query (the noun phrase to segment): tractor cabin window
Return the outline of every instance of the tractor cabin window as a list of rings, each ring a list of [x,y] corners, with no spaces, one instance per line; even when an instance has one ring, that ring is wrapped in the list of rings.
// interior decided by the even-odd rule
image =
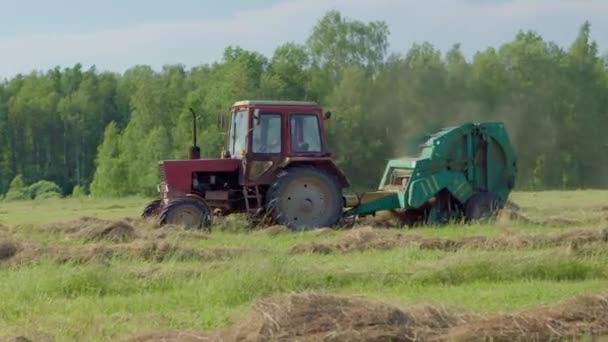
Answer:
[[[253,123],[252,148],[252,153],[277,154],[282,152],[281,115],[274,113],[260,113],[258,119],[254,118]]]
[[[317,114],[291,114],[290,119],[291,145],[291,151],[298,153],[322,152],[322,147],[321,143],[319,122]]]
[[[245,110],[233,112],[233,114],[230,137],[230,145],[228,149],[233,157],[240,157],[245,150],[246,146],[246,141],[248,122],[247,123],[248,116],[248,112],[249,111]]]

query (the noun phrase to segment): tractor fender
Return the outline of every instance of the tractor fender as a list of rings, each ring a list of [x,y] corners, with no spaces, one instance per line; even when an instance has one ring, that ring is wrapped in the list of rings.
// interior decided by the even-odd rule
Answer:
[[[342,188],[350,187],[350,183],[347,177],[337,166],[334,162],[330,157],[319,158],[301,157],[288,157],[281,163],[280,167],[284,169],[293,167],[302,166],[310,166],[321,169],[336,176],[338,179]]]
[[[208,208],[209,208],[209,206],[205,199],[199,194],[193,193],[189,193],[184,196],[184,197],[188,198],[192,198],[195,199],[200,202]]]

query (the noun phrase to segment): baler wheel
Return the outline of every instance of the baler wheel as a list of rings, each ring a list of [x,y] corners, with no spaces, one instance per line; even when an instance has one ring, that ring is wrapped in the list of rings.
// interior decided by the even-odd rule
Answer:
[[[323,170],[312,167],[296,167],[282,171],[270,188],[267,194],[267,207],[275,223],[285,225],[294,230],[303,230],[313,228],[334,226],[341,218],[343,210],[343,203],[342,190],[337,177]]]
[[[210,226],[211,222],[211,212],[208,206],[203,201],[193,198],[184,197],[171,200],[162,210],[160,214],[160,221],[161,225],[168,224],[182,225],[188,228],[195,228],[197,229]]]
[[[500,198],[493,193],[489,192],[478,192],[471,197],[466,203],[465,208],[465,215],[466,221],[485,220],[494,217],[501,206]]]
[[[161,202],[160,198],[149,203],[144,209],[142,215],[143,218],[148,218],[157,217],[160,212]]]

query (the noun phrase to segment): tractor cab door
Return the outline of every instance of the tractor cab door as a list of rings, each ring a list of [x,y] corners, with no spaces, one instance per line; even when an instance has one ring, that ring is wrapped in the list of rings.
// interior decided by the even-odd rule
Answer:
[[[325,154],[325,150],[323,136],[321,129],[321,125],[318,113],[290,113],[289,118],[289,129],[290,135],[289,154],[295,156],[309,156],[313,157]]]
[[[244,185],[253,185],[268,184],[271,180],[265,179],[264,174],[271,168],[278,165],[284,154],[284,124],[283,115],[280,111],[274,110],[265,110],[253,109],[251,117],[251,125],[249,137],[250,142],[247,156],[244,161]]]
[[[247,145],[247,135],[249,123],[249,116],[247,110],[236,110],[232,112],[231,125],[229,133],[227,150],[232,158],[240,159],[245,156]]]

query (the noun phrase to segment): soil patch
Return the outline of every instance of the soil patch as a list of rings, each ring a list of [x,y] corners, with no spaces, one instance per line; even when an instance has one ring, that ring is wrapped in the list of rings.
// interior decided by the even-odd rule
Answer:
[[[17,245],[14,242],[6,240],[0,240],[0,262],[10,259],[17,253],[18,249]]]

